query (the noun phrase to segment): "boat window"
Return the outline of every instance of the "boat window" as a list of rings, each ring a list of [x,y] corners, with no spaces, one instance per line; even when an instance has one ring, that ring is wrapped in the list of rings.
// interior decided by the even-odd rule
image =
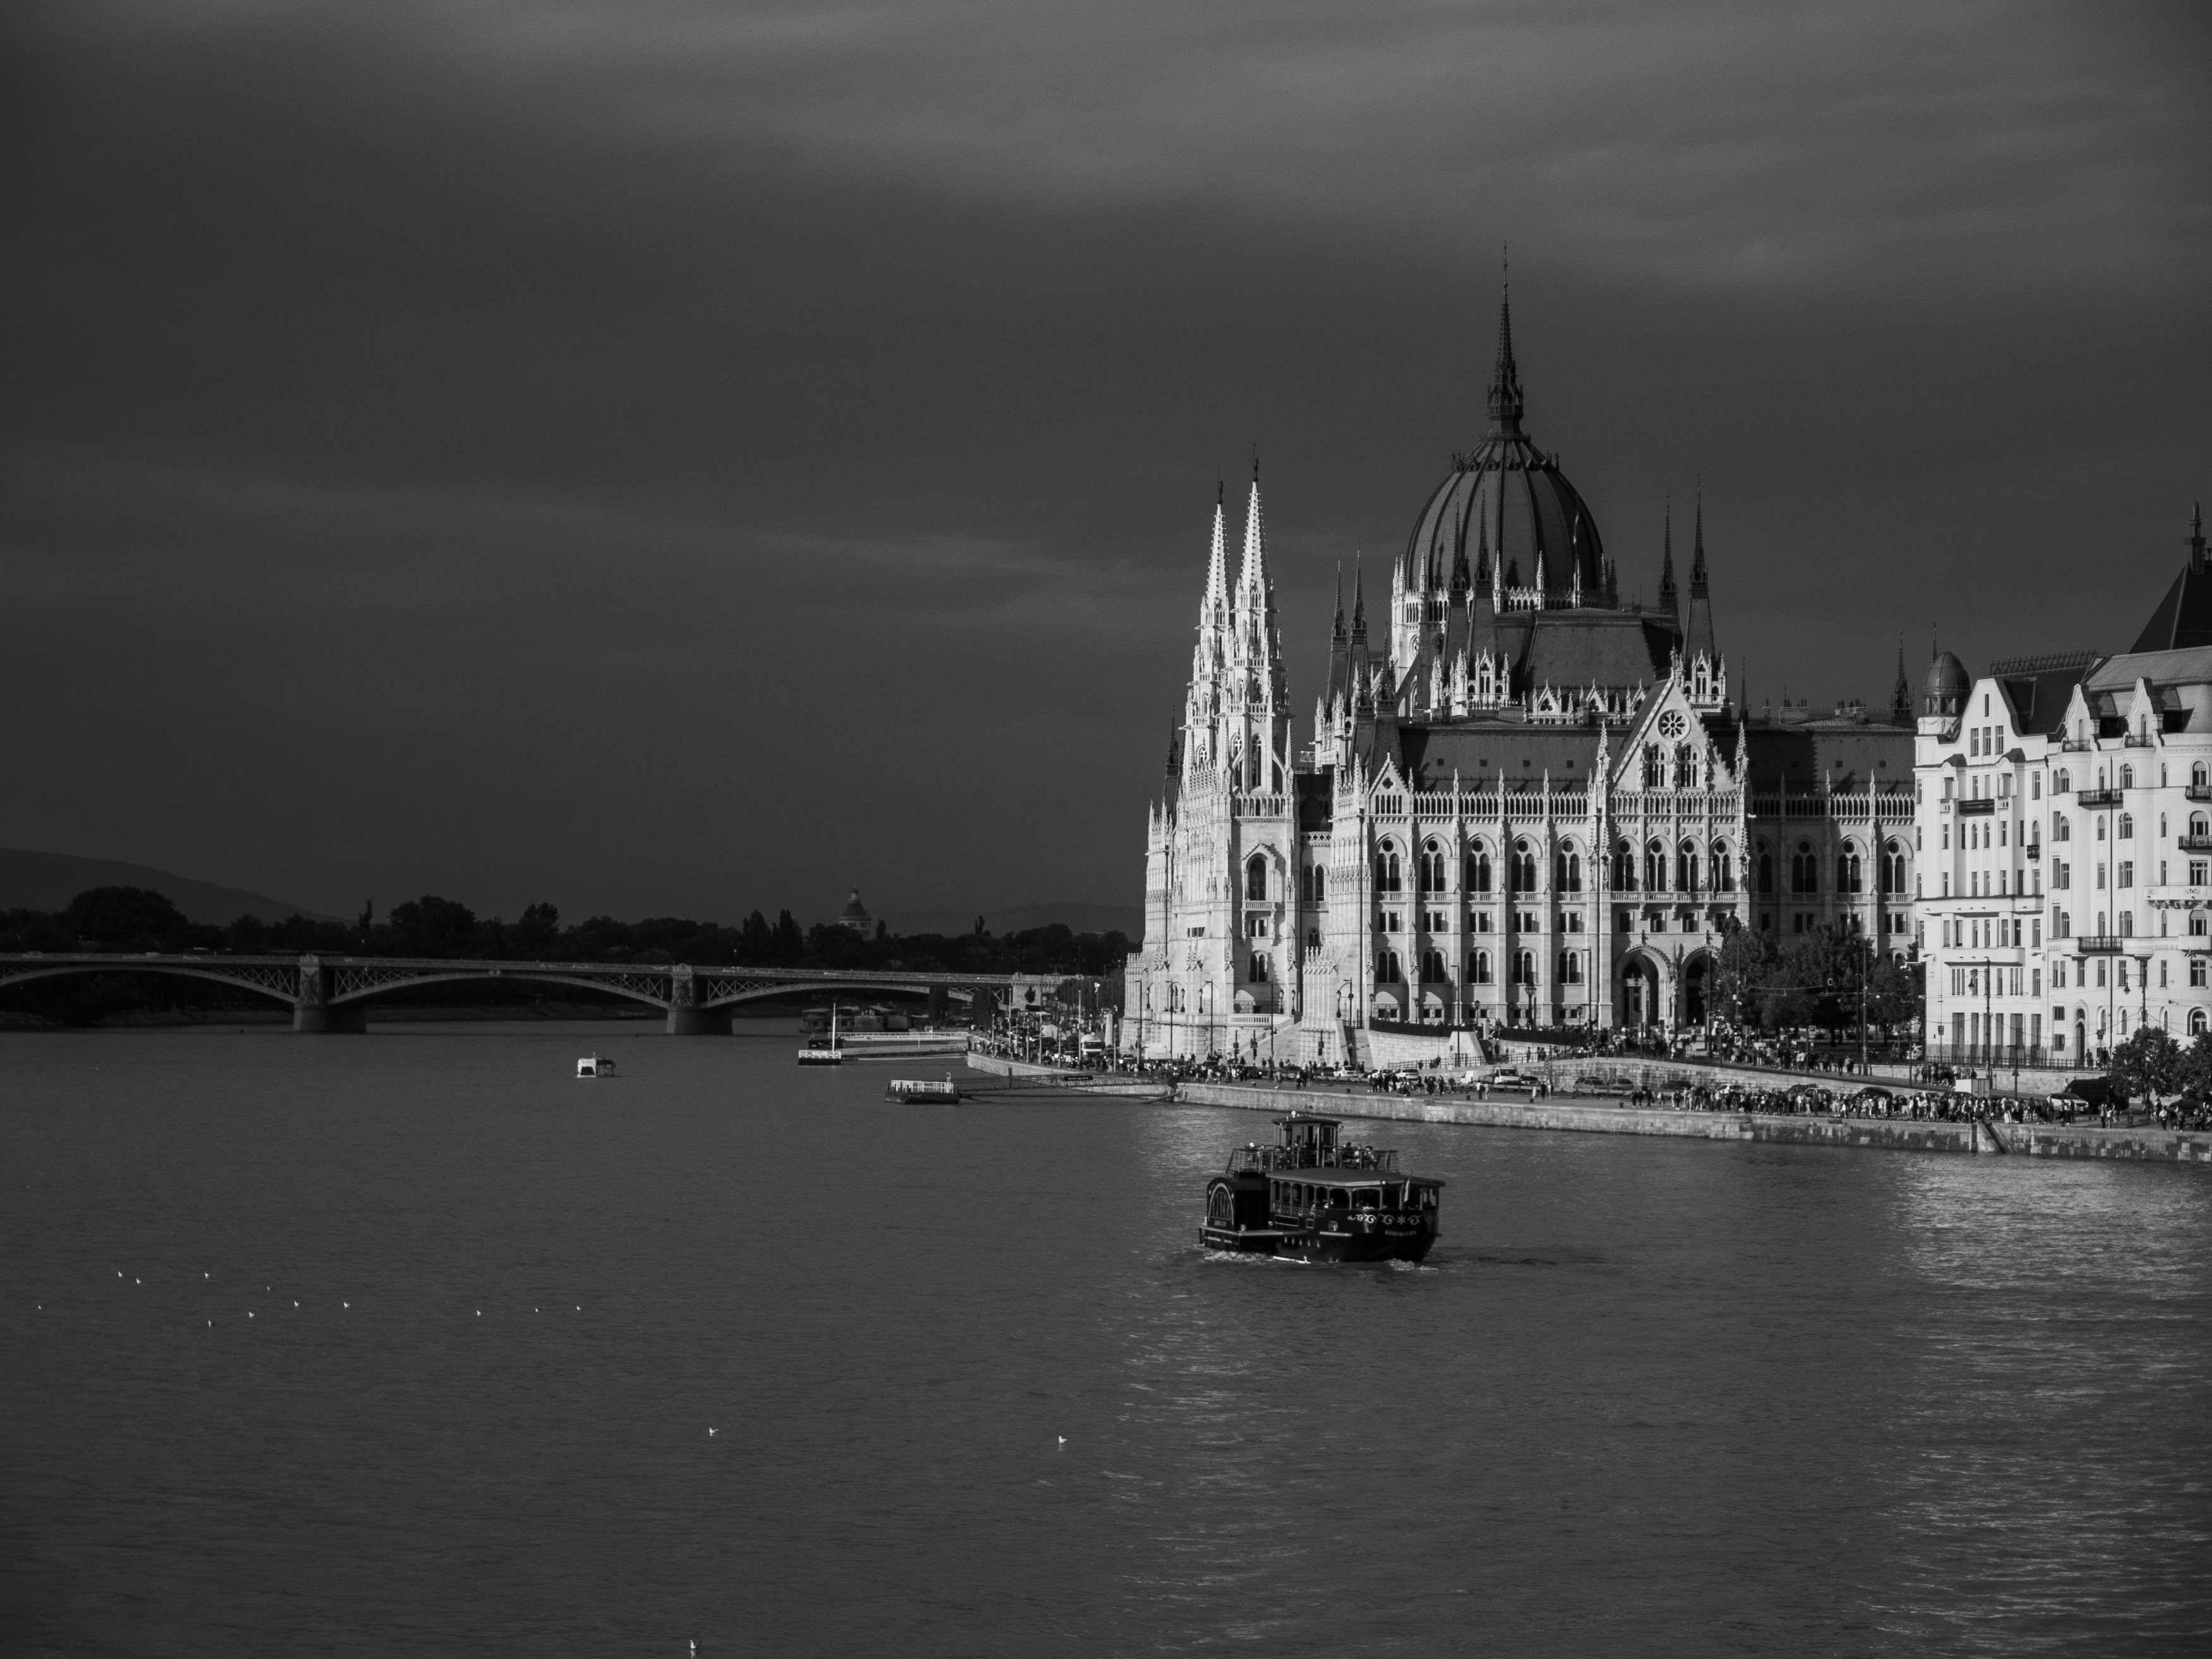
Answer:
[[[1328,1201],[1332,1206],[1339,1208],[1349,1207],[1350,1199],[1346,1190],[1342,1188],[1331,1188]]]
[[[1357,1208],[1373,1210],[1380,1207],[1380,1192],[1374,1188],[1360,1188],[1354,1194],[1353,1201]]]

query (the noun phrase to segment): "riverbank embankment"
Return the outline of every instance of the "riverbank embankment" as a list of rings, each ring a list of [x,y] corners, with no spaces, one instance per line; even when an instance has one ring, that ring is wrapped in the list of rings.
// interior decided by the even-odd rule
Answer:
[[[2212,1133],[2035,1123],[1983,1123],[1893,1118],[1679,1110],[1554,1098],[1530,1101],[1187,1081],[1175,1091],[1178,1101],[1272,1112],[1297,1109],[1337,1116],[1518,1128],[1937,1152],[1990,1152],[2051,1158],[2087,1158],[2212,1164]]]

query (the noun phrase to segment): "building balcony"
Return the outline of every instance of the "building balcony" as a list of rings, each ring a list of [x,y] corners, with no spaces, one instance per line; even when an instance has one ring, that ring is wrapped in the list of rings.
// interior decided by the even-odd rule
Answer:
[[[1993,798],[1966,798],[1957,799],[1954,803],[1957,812],[1962,816],[1993,815],[1999,803]]]
[[[2080,954],[2116,955],[2122,951],[2125,942],[2121,937],[2115,935],[2079,935],[2073,940]]]
[[[2185,787],[2185,793],[2187,799],[2197,802],[2212,801],[2212,785],[2191,784]]]
[[[2031,861],[2039,861],[2042,855],[2042,849],[2039,843],[2030,843],[2023,849],[2025,857]]]
[[[2212,852],[2212,835],[2184,835],[2177,838],[2177,844],[2181,850],[2186,852]]]
[[[2087,808],[2118,806],[2124,803],[2124,793],[2121,790],[2108,788],[2090,788],[2076,791],[2075,798],[2076,805]]]

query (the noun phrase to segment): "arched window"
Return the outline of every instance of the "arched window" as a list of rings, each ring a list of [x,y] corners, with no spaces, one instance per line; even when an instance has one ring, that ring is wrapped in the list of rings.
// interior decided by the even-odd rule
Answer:
[[[1492,874],[1490,854],[1486,845],[1477,842],[1469,850],[1467,859],[1467,889],[1471,893],[1489,894],[1492,890]]]
[[[2208,1028],[2207,1011],[2201,1006],[2191,1010],[2189,1019],[2189,1031],[2192,1036],[2200,1036],[2206,1034]]]
[[[1582,953],[1574,950],[1560,952],[1559,962],[1559,980],[1568,985],[1583,983]]]
[[[1696,787],[1697,779],[1696,758],[1692,747],[1686,743],[1676,745],[1674,755],[1674,787],[1679,789],[1689,789]]]
[[[1248,861],[1246,867],[1246,896],[1249,902],[1261,902],[1267,897],[1267,861],[1264,854],[1255,854]]]
[[[2053,795],[2070,793],[2070,774],[2065,768],[2053,770],[2051,785]]]
[[[1582,860],[1578,852],[1569,846],[1561,848],[1555,855],[1555,890],[1563,892],[1580,892],[1582,889]]]
[[[1757,861],[1757,890],[1761,894],[1771,895],[1775,890],[1775,869],[1773,856],[1762,842],[1758,847]]]
[[[2133,839],[2135,832],[2134,823],[2131,814],[2124,811],[2118,816],[2115,839]]]
[[[1445,982],[1448,977],[1443,956],[1440,951],[1430,949],[1423,951],[1421,958],[1421,973],[1423,984],[1437,984]]]
[[[2063,842],[2070,840],[2070,821],[2063,815],[2055,815],[2052,821],[2052,838],[2054,842]]]
[[[2122,764],[2118,769],[2118,787],[2123,790],[2134,788],[2134,771],[2131,764]]]
[[[1475,951],[1469,955],[1469,977],[1471,983],[1487,984],[1492,982],[1491,957],[1488,951]]]
[[[1698,886],[1699,861],[1696,848],[1692,842],[1686,841],[1677,849],[1675,863],[1675,884],[1677,890],[1686,894],[1693,894]]]
[[[1399,982],[1402,977],[1398,956],[1395,951],[1385,949],[1377,953],[1376,963],[1376,978],[1378,984],[1389,984]]]
[[[1847,843],[1838,857],[1836,891],[1845,894],[1857,894],[1863,890],[1863,876],[1860,854],[1855,845]]]
[[[1394,843],[1386,843],[1376,855],[1375,863],[1376,891],[1382,893],[1397,893],[1402,886],[1400,855]]]
[[[2194,838],[2201,838],[2208,836],[2208,820],[2206,815],[2202,813],[2193,813],[2190,816],[2188,834]]]
[[[1634,892],[1637,887],[1636,856],[1632,847],[1624,840],[1615,845],[1613,858],[1613,886],[1619,892]]]
[[[1662,843],[1655,840],[1649,843],[1645,850],[1644,878],[1646,890],[1659,892],[1666,890],[1668,884],[1668,853]]]
[[[2205,763],[2198,762],[2192,765],[2191,778],[2191,787],[2205,787],[2208,782],[2208,769]]]
[[[1881,867],[1881,890],[1885,894],[1902,895],[1906,890],[1905,856],[1901,843],[1894,839],[1886,843]]]
[[[1424,844],[1419,861],[1419,890],[1424,893],[1439,893],[1445,890],[1447,885],[1444,853],[1437,842],[1431,838]]]
[[[1261,951],[1253,951],[1250,956],[1248,971],[1248,979],[1253,982],[1262,982],[1269,978],[1269,964],[1267,954]]]
[[[1656,744],[1648,744],[1644,750],[1643,787],[1650,789],[1662,787],[1664,764],[1662,752]]]
[[[1716,842],[1711,847],[1709,858],[1709,885],[1715,892],[1733,892],[1735,889],[1734,872],[1729,850],[1724,842]]]
[[[1302,899],[1307,902],[1317,904],[1326,901],[1326,866],[1310,866],[1302,870]]]
[[[1798,894],[1808,894],[1817,890],[1817,860],[1809,842],[1801,842],[1791,859],[1791,892]]]
[[[1512,890],[1516,892],[1532,892],[1537,890],[1537,864],[1535,854],[1530,843],[1525,839],[1516,842],[1510,860],[1510,876]]]
[[[1535,983],[1535,959],[1533,951],[1520,950],[1515,955],[1514,983],[1520,985],[1529,985]]]

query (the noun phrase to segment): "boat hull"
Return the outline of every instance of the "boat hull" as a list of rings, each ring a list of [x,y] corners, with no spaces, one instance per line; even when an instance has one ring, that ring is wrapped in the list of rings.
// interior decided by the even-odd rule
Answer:
[[[1234,1228],[1207,1224],[1201,1229],[1200,1244],[1207,1249],[1241,1254],[1258,1254],[1318,1263],[1360,1263],[1403,1261],[1418,1263],[1425,1258],[1437,1237],[1433,1229],[1421,1227],[1352,1226],[1342,1231],[1303,1228]]]

